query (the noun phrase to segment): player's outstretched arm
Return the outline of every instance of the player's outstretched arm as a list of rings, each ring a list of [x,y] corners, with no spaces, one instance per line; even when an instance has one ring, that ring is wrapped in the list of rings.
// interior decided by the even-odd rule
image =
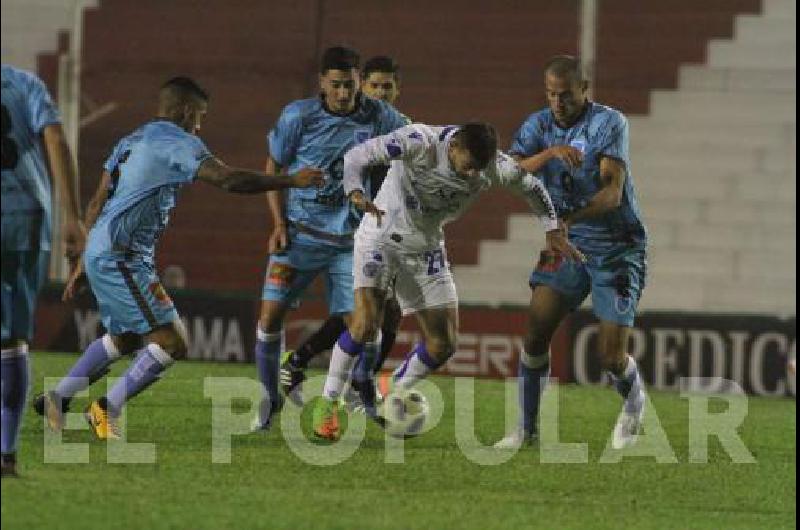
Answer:
[[[54,123],[45,127],[42,132],[43,143],[55,185],[60,192],[62,209],[65,213],[65,223],[63,227],[63,233],[65,244],[65,254],[68,259],[76,259],[81,253],[85,244],[86,230],[81,219],[80,204],[76,191],[77,185],[75,166],[71,153],[68,147],[63,129],[60,123]]]
[[[302,188],[322,185],[324,181],[323,172],[317,169],[304,168],[292,175],[285,176],[279,175],[270,175],[258,172],[229,166],[215,157],[211,157],[202,163],[199,168],[197,174],[198,179],[227,191],[235,193],[253,194],[273,190],[295,187]]]

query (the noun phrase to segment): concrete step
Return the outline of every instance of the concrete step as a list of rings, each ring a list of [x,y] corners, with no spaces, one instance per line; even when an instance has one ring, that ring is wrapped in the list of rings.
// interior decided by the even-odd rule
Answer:
[[[796,183],[793,178],[793,175],[787,173],[785,179],[774,181],[766,181],[770,183],[765,186],[765,180],[757,177],[749,178],[741,178],[734,187],[735,196],[744,199],[754,201],[776,202],[783,205],[790,204],[796,204]]]
[[[738,15],[735,20],[735,27],[734,34],[736,42],[779,43],[786,45],[794,44],[796,41],[796,17],[784,18],[765,17],[761,15]]]
[[[796,89],[796,69],[733,68],[710,68],[706,66],[690,65],[681,65],[679,72],[679,86],[682,90],[701,91],[732,92],[742,91],[746,92],[771,93],[794,93]]]
[[[780,123],[795,119],[796,100],[793,94],[770,94],[769,98],[756,93],[740,92],[718,93],[671,91],[656,90],[651,95],[651,114],[661,121],[678,121],[684,124],[701,122],[707,120],[720,126],[730,123],[752,122],[757,123]]]
[[[796,4],[794,0],[763,0],[763,5],[762,12],[764,17],[769,19],[796,20]]]
[[[711,40],[708,46],[708,65],[714,67],[750,68],[757,69],[796,69],[796,52],[794,48],[787,47],[782,43],[767,42],[763,43],[746,43],[724,40]]]
[[[757,203],[741,201],[737,202],[727,201],[721,201],[707,205],[702,214],[706,221],[711,224],[720,225],[737,226],[741,225],[760,226],[771,228],[793,228],[796,224],[796,208],[795,204]]]
[[[695,226],[679,226],[677,237],[677,246],[681,248],[747,250],[771,251],[792,250],[796,248],[795,231],[792,227],[784,228],[772,228],[759,225],[738,226],[738,227],[719,225],[697,225]]]
[[[629,118],[631,134],[631,142],[639,141],[640,137],[648,139],[652,137],[654,142],[662,141],[669,142],[702,142],[712,138],[740,145],[748,145],[753,138],[757,144],[771,145],[796,144],[796,118],[792,116],[786,116],[774,123],[752,122],[739,124],[734,128],[720,128],[718,124],[693,121],[691,127],[687,127],[683,124],[667,120],[661,120],[654,116],[642,117],[637,116]]]

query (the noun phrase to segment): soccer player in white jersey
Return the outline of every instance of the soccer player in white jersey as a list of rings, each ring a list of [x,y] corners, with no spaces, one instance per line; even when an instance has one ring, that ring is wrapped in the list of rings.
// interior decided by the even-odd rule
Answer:
[[[378,328],[387,290],[393,283],[397,300],[404,314],[416,314],[423,337],[392,376],[394,388],[407,389],[443,364],[455,351],[458,322],[458,299],[445,251],[443,225],[457,218],[480,193],[494,184],[515,188],[527,196],[535,214],[547,229],[547,248],[571,259],[582,259],[582,255],[569,243],[559,226],[554,207],[544,187],[538,179],[522,170],[511,157],[497,151],[495,131],[489,124],[471,123],[458,127],[436,127],[414,124],[356,146],[344,156],[344,189],[351,203],[367,214],[361,222],[355,238],[353,271],[355,294],[355,308],[347,331],[343,332],[334,348],[322,399],[318,401],[313,413],[314,433],[321,438],[335,441],[340,437],[337,398],[366,342],[374,340]],[[391,163],[385,181],[373,204],[364,192],[363,176],[367,167]],[[373,406],[367,413],[376,417]]]

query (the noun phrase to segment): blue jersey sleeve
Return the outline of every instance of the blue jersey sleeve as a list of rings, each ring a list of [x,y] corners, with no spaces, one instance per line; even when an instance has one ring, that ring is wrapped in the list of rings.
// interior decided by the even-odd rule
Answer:
[[[275,126],[270,132],[268,136],[268,146],[270,156],[279,164],[285,167],[290,165],[294,158],[299,145],[302,129],[302,116],[300,110],[296,104],[289,104],[283,111],[278,121]]]
[[[187,134],[179,140],[171,151],[171,167],[177,171],[178,179],[182,182],[190,182],[194,179],[201,164],[212,155],[201,139],[195,135]]]
[[[379,136],[388,134],[398,129],[411,124],[411,120],[392,106],[386,103],[383,109],[383,115],[380,121],[380,129],[377,135]]]
[[[26,91],[30,120],[30,128],[35,134],[40,134],[44,128],[50,125],[61,123],[60,114],[45,85],[39,78],[29,73],[26,77],[27,90]]]
[[[543,150],[542,133],[539,121],[534,115],[525,121],[514,136],[512,145],[509,151],[510,155],[532,156]]]
[[[627,119],[620,113],[614,112],[610,116],[601,129],[597,141],[598,154],[602,156],[607,156],[621,161],[627,164],[629,156],[629,128]]]

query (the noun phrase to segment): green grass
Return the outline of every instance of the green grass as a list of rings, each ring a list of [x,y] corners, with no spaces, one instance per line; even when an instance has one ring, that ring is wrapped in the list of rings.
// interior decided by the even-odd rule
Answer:
[[[523,450],[503,465],[483,466],[472,463],[460,452],[454,437],[453,379],[433,378],[446,399],[443,420],[433,431],[405,443],[405,464],[386,464],[382,432],[370,424],[358,452],[339,466],[312,466],[291,453],[278,428],[269,433],[234,437],[232,464],[211,464],[211,406],[203,394],[204,376],[254,376],[253,366],[179,362],[162,381],[134,400],[129,409],[129,441],[156,443],[156,464],[107,464],[105,445],[94,441],[87,430],[66,431],[65,442],[90,444],[90,464],[44,464],[42,421],[29,407],[20,441],[19,470],[23,478],[2,480],[2,528],[144,528],[209,529],[258,528],[324,529],[408,529],[625,528],[795,528],[796,404],[795,400],[750,398],[748,416],[740,429],[741,437],[758,462],[754,464],[735,464],[714,438],[709,445],[709,464],[688,463],[688,402],[676,393],[651,393],[651,399],[679,463],[658,465],[651,457],[625,457],[620,464],[599,463],[620,405],[618,397],[607,388],[560,386],[561,441],[589,443],[589,464],[542,464],[536,447]],[[478,436],[485,444],[500,438],[504,430],[504,389],[497,381],[476,382]],[[70,355],[33,354],[34,387],[39,392],[44,376],[62,376],[76,358]],[[87,400],[79,399],[72,410],[80,410]],[[92,394],[99,395],[106,386],[100,382]],[[113,373],[118,375],[126,363],[119,363]]]

